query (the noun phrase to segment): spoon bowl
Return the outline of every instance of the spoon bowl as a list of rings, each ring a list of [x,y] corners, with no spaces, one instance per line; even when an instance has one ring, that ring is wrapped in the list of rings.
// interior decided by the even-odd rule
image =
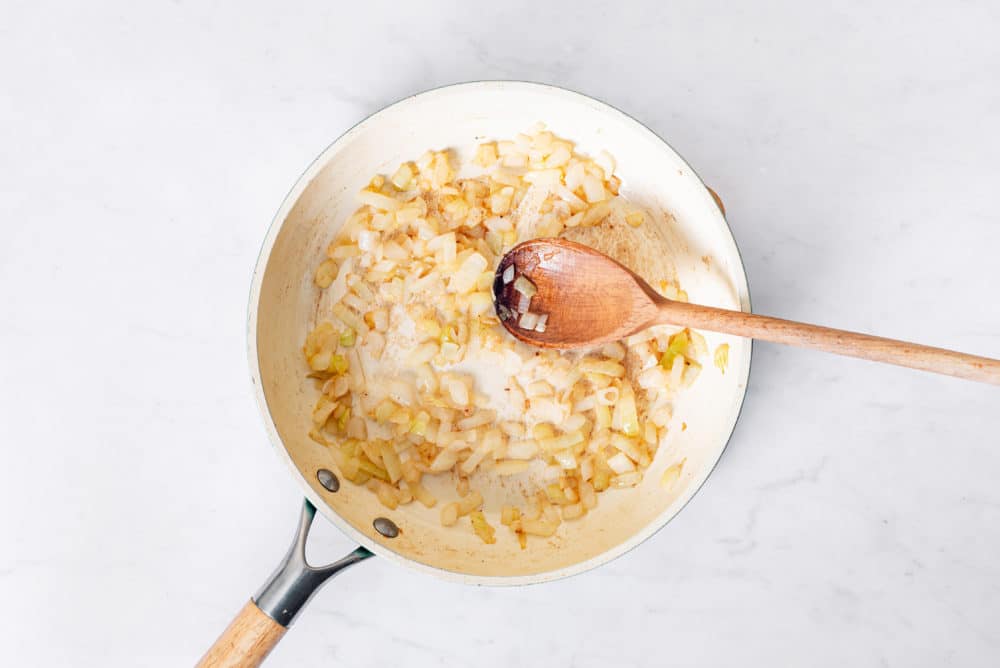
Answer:
[[[502,258],[494,278],[494,300],[497,313],[506,329],[519,340],[541,347],[564,349],[603,344],[622,339],[655,323],[659,313],[658,300],[663,299],[646,282],[620,263],[585,245],[560,238],[530,240],[517,245]],[[544,327],[539,331],[533,317],[524,318],[525,313],[546,316]],[[525,284],[517,279],[524,279],[535,287],[530,296],[517,289]]]

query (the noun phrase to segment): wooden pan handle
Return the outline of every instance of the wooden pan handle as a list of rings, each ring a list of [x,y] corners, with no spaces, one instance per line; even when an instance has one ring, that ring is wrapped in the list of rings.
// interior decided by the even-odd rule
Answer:
[[[678,325],[820,350],[843,355],[938,373],[991,384],[1000,385],[1000,360],[977,356],[939,348],[754,314],[668,300],[659,301],[659,323]]]
[[[373,556],[372,552],[361,546],[339,560],[324,566],[314,567],[307,562],[305,554],[306,541],[317,508],[307,499],[303,502],[298,525],[291,546],[277,569],[261,589],[242,609],[196,665],[200,668],[233,667],[254,667],[260,665],[283,636],[298,614],[323,584],[346,569]]]
[[[228,668],[245,667],[249,668],[259,666],[286,632],[287,628],[279,624],[260,610],[251,599],[240,611],[198,663],[197,668]]]

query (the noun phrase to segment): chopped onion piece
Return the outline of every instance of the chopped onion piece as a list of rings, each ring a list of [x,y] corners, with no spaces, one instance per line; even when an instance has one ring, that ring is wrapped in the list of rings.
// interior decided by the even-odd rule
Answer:
[[[639,434],[637,412],[634,391],[629,383],[625,380],[622,384],[618,401],[615,405],[612,420],[612,428],[622,432],[628,436],[635,436]]]
[[[610,482],[611,486],[617,488],[631,487],[636,485],[642,480],[642,473],[638,471],[633,471],[618,475],[612,478]]]
[[[667,490],[671,489],[679,478],[686,460],[686,458],[669,466],[664,472],[661,479],[661,486]]]
[[[479,252],[473,252],[464,260],[455,273],[451,276],[448,287],[453,292],[460,294],[464,294],[471,291],[476,284],[480,274],[486,269],[488,262]]]
[[[714,355],[714,362],[716,367],[724,374],[728,363],[729,351],[729,343],[722,343],[716,349]]]
[[[518,324],[519,328],[526,330],[534,330],[538,322],[538,314],[527,312],[521,315]]]
[[[514,279],[515,273],[515,268],[513,264],[507,266],[502,274],[502,280],[503,284],[507,284],[511,283]]]
[[[551,186],[559,184],[562,178],[562,170],[554,168],[552,169],[545,169],[527,172],[523,177],[525,181],[534,185]]]
[[[563,422],[562,427],[567,432],[577,431],[581,429],[586,422],[586,417],[579,413],[577,413],[572,415]]]
[[[435,507],[437,500],[425,487],[423,487],[419,482],[407,481],[406,484],[413,496],[415,498],[423,505],[427,508]],[[457,521],[457,514],[454,520]]]
[[[579,368],[581,372],[604,375],[616,378],[622,378],[625,374],[625,367],[620,363],[613,360],[602,360],[586,359],[580,363]]]
[[[474,531],[485,544],[492,544],[496,543],[495,530],[487,521],[484,515],[481,511],[473,511],[469,516]]]
[[[442,378],[442,385],[447,392],[452,402],[458,406],[467,406],[469,402],[469,390],[465,383],[459,378],[452,376]]]
[[[494,422],[496,418],[496,412],[492,410],[484,410],[476,413],[471,416],[458,421],[455,426],[462,431],[471,429]]]
[[[372,252],[375,248],[378,238],[378,234],[375,232],[364,230],[359,233],[357,241],[358,247],[364,252]]]
[[[473,453],[459,466],[462,473],[467,475],[473,473],[480,463],[490,452],[490,448],[482,444],[473,451]]]
[[[532,440],[519,440],[508,444],[506,452],[506,457],[510,459],[522,459],[526,460],[534,458],[538,452],[538,446],[536,442]]]
[[[582,186],[586,200],[590,203],[597,203],[606,199],[606,194],[602,181],[596,177],[591,175],[586,175],[583,179]]]
[[[447,449],[441,451],[432,462],[429,468],[433,472],[440,472],[448,470],[458,461],[458,451]]]
[[[670,385],[675,388],[679,388],[681,385],[681,381],[685,365],[685,358],[681,355],[677,355],[673,360],[670,369]]]
[[[602,150],[597,155],[595,159],[596,165],[602,169],[606,177],[607,178],[611,178],[616,166],[615,158],[606,150]]]
[[[581,431],[574,431],[555,436],[538,439],[539,446],[544,450],[550,452],[571,448],[576,445],[584,441],[584,437]]]
[[[490,294],[485,292],[477,292],[470,295],[468,299],[468,307],[470,315],[477,316],[487,313],[493,305],[493,300]]]
[[[525,388],[525,393],[528,398],[543,397],[553,396],[554,390],[551,384],[544,380],[539,380],[531,383]]]
[[[559,526],[559,522],[551,522],[544,519],[529,519],[525,518],[521,520],[521,528],[526,534],[544,537],[548,537],[554,535]]]
[[[516,291],[530,298],[534,296],[537,292],[536,286],[528,279],[522,275],[516,278],[513,286]]]
[[[562,517],[563,521],[577,519],[584,516],[585,512],[586,512],[583,504],[578,502],[574,504],[563,506],[562,511]]]
[[[443,526],[452,526],[457,523],[459,515],[459,508],[457,503],[451,502],[442,507],[440,514],[440,521]]]
[[[568,450],[561,450],[552,454],[553,457],[563,469],[571,470],[578,468],[578,463],[572,452]]]
[[[527,313],[530,309],[531,297],[518,293],[517,296],[517,302],[515,305],[517,312],[521,314]]]
[[[377,210],[388,211],[396,211],[401,207],[401,203],[396,199],[392,197],[368,190],[363,190],[358,193],[358,201],[364,204],[371,206]]]
[[[318,287],[326,289],[333,283],[337,276],[338,268],[337,262],[332,259],[326,259],[318,268],[314,277],[314,281]]]
[[[607,460],[607,464],[617,475],[635,470],[635,464],[623,453],[619,452]]]
[[[357,332],[367,332],[369,328],[362,318],[357,315],[343,304],[339,303],[332,307],[333,314],[339,318],[343,322]]]
[[[626,352],[625,348],[620,342],[615,342],[604,346],[601,350],[601,354],[610,359],[621,362],[625,358]]]
[[[493,472],[498,475],[503,476],[514,475],[526,471],[529,466],[529,462],[525,460],[505,460],[497,463],[494,467]]]
[[[482,507],[484,500],[481,494],[477,491],[472,491],[458,502],[459,510],[460,515],[464,516]]]
[[[626,215],[625,219],[627,224],[633,227],[638,227],[642,225],[645,221],[645,215],[640,211],[636,211],[630,213]]]

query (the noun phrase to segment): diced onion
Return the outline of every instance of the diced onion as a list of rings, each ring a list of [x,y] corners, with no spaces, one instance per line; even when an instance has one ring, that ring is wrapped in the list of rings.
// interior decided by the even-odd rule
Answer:
[[[515,278],[513,287],[516,291],[530,298],[534,296],[537,292],[536,286],[528,279],[522,275]]]
[[[586,200],[592,204],[605,200],[607,194],[601,181],[597,178],[591,175],[586,175],[582,181],[582,186]]]
[[[580,430],[586,422],[586,417],[579,413],[572,415],[563,422],[562,428],[568,432]]]
[[[469,314],[473,316],[483,315],[491,310],[493,306],[493,299],[489,293],[481,292],[471,293],[468,299]]]
[[[633,471],[635,470],[635,466],[631,459],[627,457],[624,453],[619,452],[607,460],[608,466],[617,474]]]
[[[642,473],[637,471],[633,471],[617,475],[611,479],[611,486],[617,488],[631,487],[636,485],[642,480]]]
[[[373,251],[378,241],[378,234],[371,231],[364,230],[359,233],[357,241],[358,245],[362,252],[367,252],[369,253]]]
[[[392,197],[368,190],[359,191],[358,197],[358,201],[363,204],[369,205],[378,210],[387,211],[395,211],[399,209],[401,204],[398,200]]]
[[[440,452],[431,463],[430,470],[436,472],[440,472],[448,470],[454,466],[458,459],[458,454],[456,450],[446,449]]]
[[[449,284],[449,289],[453,292],[460,294],[464,294],[470,291],[476,283],[479,276],[485,269],[487,265],[487,261],[479,252],[474,252],[468,256],[455,273],[451,277]]]
[[[729,343],[722,343],[716,349],[714,355],[714,365],[724,374],[727,368],[729,353]]]
[[[645,215],[640,211],[636,211],[630,213],[625,216],[626,223],[633,227],[637,227],[642,225],[645,221]]]
[[[543,397],[553,396],[554,392],[552,385],[546,381],[542,380],[531,382],[525,389],[525,393],[528,398]]]
[[[528,312],[522,314],[518,322],[518,326],[522,329],[529,330],[534,330],[538,323],[538,314]]]
[[[526,182],[536,185],[545,185],[549,186],[559,184],[562,178],[562,171],[558,169],[546,169],[527,172],[523,177]]]
[[[671,489],[679,478],[686,460],[687,459],[682,459],[681,461],[671,465],[664,472],[661,478],[661,486],[665,489]]]
[[[440,521],[443,526],[452,526],[457,523],[459,515],[459,507],[457,503],[451,502],[442,507],[440,514]]]
[[[548,537],[554,535],[559,525],[557,522],[552,522],[542,519],[521,519],[521,527],[525,534],[543,537]]]
[[[496,419],[496,412],[492,410],[482,410],[467,418],[462,419],[455,424],[457,428],[463,431],[491,423]]]
[[[538,446],[536,442],[532,440],[518,440],[508,444],[506,452],[506,456],[511,459],[531,459],[535,457],[538,452]]]
[[[467,386],[459,379],[453,376],[450,376],[442,379],[442,386],[447,392],[449,397],[454,404],[458,406],[466,406],[469,402],[469,392]]]
[[[580,363],[579,368],[584,373],[590,373],[611,376],[619,379],[625,375],[625,369],[622,364],[613,360],[598,360],[588,359]]]
[[[556,460],[563,469],[571,470],[578,468],[578,462],[572,452],[568,450],[563,450],[552,453],[552,457]]]
[[[579,520],[597,506],[600,491],[639,484],[666,436],[676,394],[695,381],[709,352],[704,337],[688,329],[657,335],[663,328],[604,346],[582,359],[550,351],[531,351],[507,335],[498,320],[515,321],[521,329],[545,333],[549,314],[538,312],[536,284],[509,264],[499,279],[514,288],[513,304],[494,306],[492,290],[498,258],[521,239],[561,235],[566,228],[598,226],[615,211],[624,211],[624,223],[635,227],[646,221],[646,212],[615,202],[620,186],[613,157],[603,152],[592,160],[575,152],[573,145],[539,126],[511,141],[483,142],[474,158],[485,174],[458,179],[459,167],[449,151],[429,151],[414,162],[402,162],[391,176],[376,175],[357,196],[361,205],[345,222],[310,279],[328,294],[319,299],[319,322],[307,337],[302,351],[318,392],[311,409],[309,437],[328,451],[344,480],[367,487],[390,510],[417,501],[429,509],[439,503],[422,480],[429,475],[436,490],[444,477],[458,477],[451,498],[441,498],[440,522],[452,527],[467,515],[473,532],[488,546],[496,542],[492,510],[473,486],[484,477],[526,474],[514,487],[526,493],[524,509],[505,505],[500,518],[524,548],[529,536],[552,536],[564,521]],[[464,367],[465,358],[495,353],[507,399],[495,407]],[[681,476],[682,459],[664,470],[660,483],[671,490]],[[686,294],[675,281],[657,284],[666,297],[686,301]],[[713,362],[724,371],[729,347],[716,347]]]
[[[495,474],[502,476],[514,475],[526,471],[529,466],[529,462],[524,460],[505,460],[497,463],[493,470]]]
[[[330,286],[336,278],[338,270],[338,265],[336,261],[332,259],[327,259],[318,267],[314,277],[314,280],[317,286],[324,289]]]
[[[564,521],[576,519],[583,517],[586,511],[582,503],[576,503],[562,507],[562,518]]]
[[[531,301],[531,297],[520,293],[518,293],[517,297],[517,301],[515,305],[516,311],[520,314],[525,314],[529,312],[530,308]]]

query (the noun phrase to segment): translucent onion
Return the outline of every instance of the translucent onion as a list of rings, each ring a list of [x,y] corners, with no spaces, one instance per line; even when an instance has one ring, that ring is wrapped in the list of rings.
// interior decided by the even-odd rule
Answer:
[[[657,343],[653,333],[605,346],[581,361],[555,352],[533,353],[506,335],[497,318],[515,319],[521,328],[545,333],[549,315],[531,310],[537,287],[511,265],[499,277],[518,293],[513,311],[494,310],[492,291],[497,259],[521,238],[560,235],[566,227],[595,226],[609,216],[620,185],[613,158],[604,152],[592,161],[540,125],[512,140],[480,144],[474,161],[488,172],[478,177],[457,179],[458,168],[447,151],[428,151],[415,162],[403,162],[390,177],[376,175],[358,196],[361,206],[349,217],[311,278],[318,289],[335,291],[331,310],[308,336],[302,351],[317,389],[309,437],[328,450],[344,480],[369,487],[387,509],[417,501],[428,508],[438,505],[421,478],[458,475],[458,500],[442,498],[441,523],[450,527],[468,515],[472,529],[487,546],[496,542],[495,530],[473,481],[481,477],[527,474],[519,483],[529,495],[534,484],[545,490],[541,499],[528,497],[523,511],[507,505],[500,518],[525,548],[527,536],[552,536],[563,520],[578,520],[596,506],[599,491],[639,484],[672,418],[671,403],[680,389],[694,382],[708,353],[703,337],[686,329]],[[487,351],[502,356],[507,400],[496,407],[456,364]],[[665,470],[662,482],[669,488],[680,476],[680,461]],[[659,286],[670,298],[687,299],[676,282]],[[645,221],[646,213],[627,209],[624,222],[635,226]],[[713,361],[724,370],[724,350],[720,345]],[[510,420],[498,421],[504,411],[512,411]],[[633,385],[643,388],[640,403]]]

